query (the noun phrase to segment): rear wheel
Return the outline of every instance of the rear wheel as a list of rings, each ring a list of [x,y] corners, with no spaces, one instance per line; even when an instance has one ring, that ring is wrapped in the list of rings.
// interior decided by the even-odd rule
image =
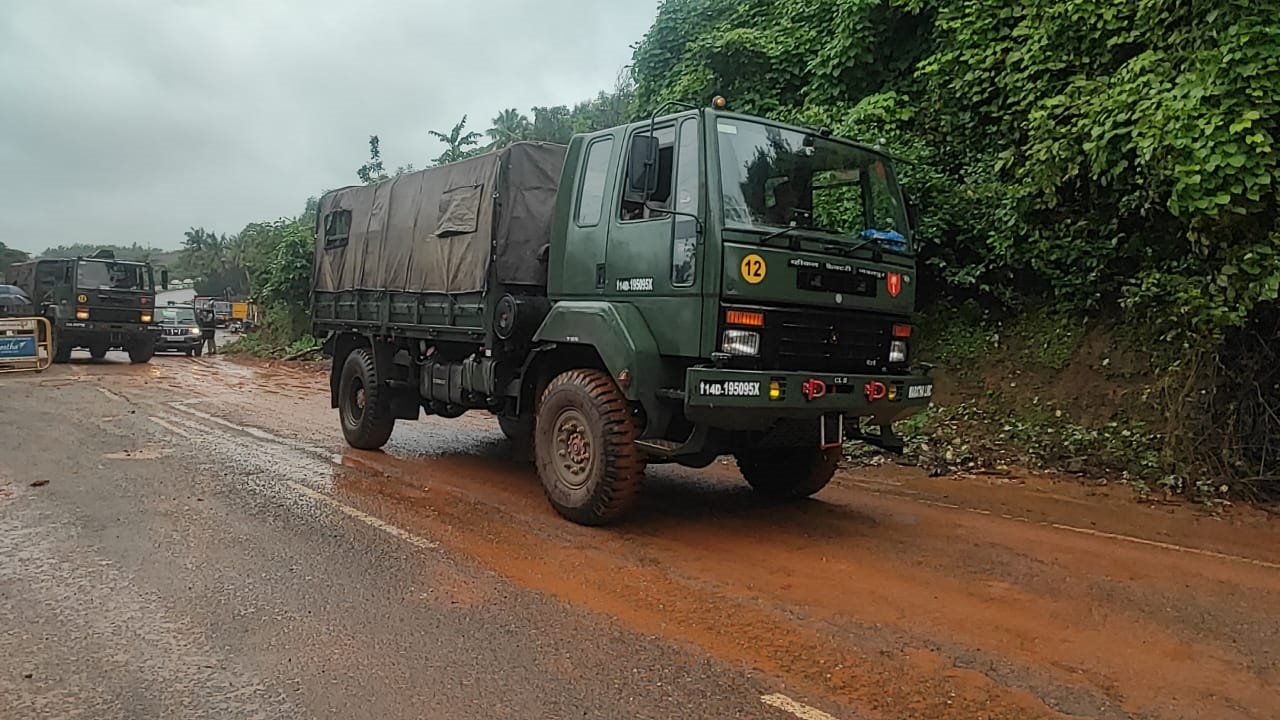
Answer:
[[[738,466],[744,478],[756,492],[765,497],[776,500],[795,500],[811,496],[822,490],[832,480],[842,454],[839,448],[824,450],[814,448],[771,448],[744,450],[735,454]]]
[[[96,344],[91,346],[90,347],[90,354],[93,359],[100,360],[104,358],[108,351],[108,346],[104,344]]]
[[[621,519],[634,504],[643,482],[644,460],[635,446],[637,433],[629,405],[611,377],[597,370],[572,370],[555,377],[544,391],[538,409],[535,430],[535,451],[538,473],[551,504],[561,515],[574,522],[585,525],[602,525]]]
[[[128,346],[128,352],[131,362],[137,364],[147,363],[151,360],[155,352],[155,341],[147,338],[146,340],[138,341]]]
[[[358,449],[375,450],[386,444],[394,428],[395,418],[387,416],[383,393],[387,391],[378,381],[373,353],[367,348],[359,348],[350,353],[343,364],[339,384],[339,412],[344,437],[349,445]]]

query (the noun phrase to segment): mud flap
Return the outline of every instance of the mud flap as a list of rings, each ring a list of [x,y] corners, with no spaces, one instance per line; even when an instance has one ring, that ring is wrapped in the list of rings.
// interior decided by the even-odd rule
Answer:
[[[844,427],[844,413],[824,413],[820,418],[819,426],[820,436],[820,449],[824,450],[841,447],[845,436]]]

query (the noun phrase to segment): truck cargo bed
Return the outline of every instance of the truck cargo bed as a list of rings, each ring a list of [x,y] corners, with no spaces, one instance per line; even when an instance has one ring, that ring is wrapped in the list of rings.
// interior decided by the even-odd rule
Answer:
[[[524,142],[458,162],[402,175],[373,185],[348,187],[326,193],[320,200],[312,286],[313,317],[319,330],[332,326],[483,329],[486,291],[515,285],[541,293],[546,286],[546,266],[535,259],[550,244],[552,220],[566,147],[553,144]]]

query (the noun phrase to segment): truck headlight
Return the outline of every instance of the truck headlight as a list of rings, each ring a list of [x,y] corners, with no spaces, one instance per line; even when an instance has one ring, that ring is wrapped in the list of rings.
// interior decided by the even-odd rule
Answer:
[[[727,354],[735,356],[755,356],[759,354],[760,338],[759,333],[753,331],[737,330],[725,330],[722,336],[721,350]]]
[[[77,320],[88,320],[90,316],[88,308],[78,308],[76,311],[75,316]]]
[[[196,336],[200,336],[202,333],[201,329],[197,327],[193,327],[189,329],[189,334]]]
[[[144,312],[140,314],[140,319],[141,323],[146,324],[150,324],[152,320],[152,314]]]
[[[888,359],[889,363],[894,364],[898,364],[907,362],[908,349],[907,342],[902,340],[896,340],[891,342]]]

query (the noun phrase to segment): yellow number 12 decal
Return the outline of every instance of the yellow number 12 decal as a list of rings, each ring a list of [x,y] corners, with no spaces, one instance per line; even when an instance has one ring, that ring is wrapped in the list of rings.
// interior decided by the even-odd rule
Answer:
[[[740,268],[740,272],[744,280],[750,284],[756,284],[760,282],[765,278],[767,270],[766,264],[763,258],[756,254],[750,254],[743,258]]]

